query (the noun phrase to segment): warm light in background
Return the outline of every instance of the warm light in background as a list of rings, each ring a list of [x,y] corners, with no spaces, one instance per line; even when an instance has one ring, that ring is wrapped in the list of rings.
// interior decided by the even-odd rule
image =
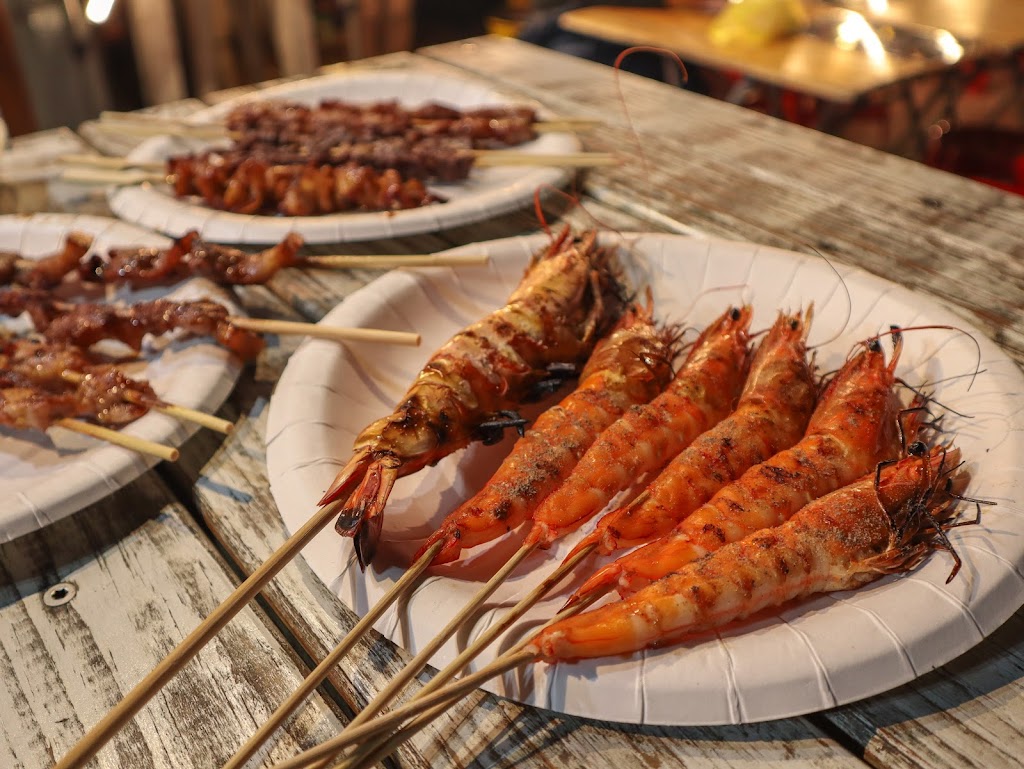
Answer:
[[[955,36],[948,31],[939,29],[935,33],[935,41],[941,53],[943,59],[947,64],[952,64],[960,60],[964,54],[964,49]]]
[[[115,0],[88,0],[85,9],[85,15],[88,21],[97,25],[106,22],[110,15]]]
[[[845,14],[845,19],[836,27],[836,46],[850,51],[859,44],[863,49],[866,55],[873,61],[880,61],[886,57],[885,49],[878,35],[865,18],[859,13],[850,11]]]
[[[884,14],[888,9],[888,0],[867,0],[867,8],[870,13],[875,14]]]

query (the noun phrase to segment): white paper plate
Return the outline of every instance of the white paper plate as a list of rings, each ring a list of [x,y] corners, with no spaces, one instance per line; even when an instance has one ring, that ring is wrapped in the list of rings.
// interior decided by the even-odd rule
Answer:
[[[543,185],[561,185],[570,175],[565,169],[550,167],[497,167],[474,170],[470,178],[463,183],[431,185],[431,189],[446,198],[448,202],[396,212],[343,213],[311,217],[255,216],[219,211],[174,197],[166,186],[147,184],[114,189],[109,198],[110,207],[119,217],[175,236],[196,228],[206,239],[217,242],[262,243],[278,242],[291,231],[299,232],[309,243],[328,243],[398,237],[447,228],[486,219],[529,204],[536,190]],[[191,115],[190,122],[217,122],[240,103],[272,99],[292,100],[313,104],[329,98],[363,102],[393,99],[411,106],[435,100],[461,108],[524,102],[501,93],[482,81],[426,73],[386,71],[335,75],[285,84],[241,97]],[[579,151],[580,143],[572,133],[551,133],[511,150],[527,153],[550,154]],[[130,156],[137,161],[162,160],[173,154],[195,150],[198,145],[162,138],[141,144]]]
[[[945,586],[952,559],[937,552],[912,575],[884,579],[859,591],[819,597],[718,635],[709,635],[672,648],[619,658],[553,666],[542,664],[493,684],[493,690],[524,702],[566,713],[623,722],[685,725],[753,722],[816,711],[888,690],[956,657],[994,630],[1021,605],[1024,561],[1024,376],[994,344],[931,300],[857,270],[840,268],[853,301],[848,324],[847,296],[833,270],[819,258],[748,244],[660,235],[626,236],[635,287],[650,284],[660,318],[701,326],[743,295],[753,300],[755,329],[769,326],[779,308],[797,309],[814,300],[816,315],[811,336],[822,372],[838,368],[856,341],[896,325],[951,324],[971,332],[980,345],[982,374],[968,391],[978,352],[970,338],[945,331],[910,332],[897,373],[911,383],[946,381],[937,387],[937,400],[973,419],[948,415],[947,424],[974,475],[970,491],[1000,504],[986,509],[981,526],[959,528],[951,536],[966,565],[956,580]],[[419,350],[344,347],[308,342],[291,359],[272,398],[267,437],[271,489],[288,527],[294,532],[314,510],[317,499],[349,455],[355,433],[392,408],[432,351],[454,332],[504,302],[541,238],[503,240],[470,247],[493,257],[489,268],[391,273],[351,296],[324,319],[325,323],[393,328],[423,333],[424,345]],[[386,513],[385,538],[398,543],[391,548],[407,556],[446,513],[480,486],[509,446],[471,448],[398,483]],[[404,607],[391,609],[375,626],[406,649],[415,650],[440,629],[477,588],[462,569],[448,568],[423,583]],[[359,573],[350,543],[327,529],[303,551],[318,576],[348,604],[363,613],[401,573],[398,567]],[[559,562],[581,534],[527,560],[491,602],[470,635],[474,637],[496,618],[495,604],[509,605]],[[500,644],[501,648],[557,611],[565,594],[533,610]],[[465,636],[446,644],[436,660],[447,663],[467,643]],[[518,536],[496,547],[506,558],[519,543]],[[706,293],[708,288],[739,284],[749,288]],[[467,566],[485,566],[479,547]]]
[[[107,496],[157,463],[156,459],[55,427],[45,433],[0,429],[0,541],[10,540],[45,526]],[[167,401],[206,411],[215,411],[229,394],[240,371],[240,364],[224,349],[209,341],[194,338],[171,343],[161,338],[161,349],[145,348],[143,358],[124,367],[135,377],[149,380],[157,394]],[[111,219],[91,216],[44,214],[30,217],[0,216],[0,250],[15,251],[29,258],[47,255],[59,249],[69,231],[81,231],[94,235],[93,248],[101,251],[114,246],[167,246],[169,239]],[[122,429],[126,434],[179,447],[198,428],[153,411]],[[117,299],[137,301],[163,295],[184,299],[211,297],[229,306],[233,314],[239,311],[222,290],[207,281],[193,280],[175,287],[171,293],[165,290],[122,291]],[[20,320],[0,317],[0,324],[27,331],[32,327]]]

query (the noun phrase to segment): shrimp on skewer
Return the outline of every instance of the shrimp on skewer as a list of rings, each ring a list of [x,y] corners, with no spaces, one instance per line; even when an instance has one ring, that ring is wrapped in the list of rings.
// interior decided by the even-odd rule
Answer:
[[[670,644],[696,632],[716,628],[766,608],[818,593],[857,588],[885,574],[908,572],[917,566],[932,549],[950,549],[945,534],[968,476],[958,471],[959,451],[937,447],[925,457],[909,456],[807,505],[786,523],[754,534],[707,555],[624,599],[558,622],[544,629],[532,642],[541,658],[550,661],[602,657]]]
[[[629,308],[613,331],[598,344],[583,370],[576,390],[540,416],[481,491],[450,514],[414,557],[414,563],[438,540],[446,542],[432,563],[441,564],[456,560],[462,550],[493,540],[517,527],[530,517],[533,511],[566,477],[601,431],[617,419],[631,406],[648,402],[665,388],[672,375],[671,362],[675,354],[676,341],[672,329],[658,328],[653,319],[651,302],[649,298],[647,307]]]
[[[738,480],[722,488],[712,499],[685,518],[668,534],[609,564],[591,576],[569,599],[569,604],[617,586],[623,596],[728,543],[737,541],[757,530],[780,524],[807,503],[855,480],[880,462],[897,457],[907,436],[911,441],[916,433],[919,414],[911,414],[904,435],[899,422],[901,405],[894,391],[895,373],[902,349],[902,336],[894,333],[895,349],[888,365],[878,339],[870,340],[832,379],[818,403],[803,439],[798,444],[747,470]]]
[[[511,420],[509,411],[535,394],[537,386],[550,377],[551,367],[581,364],[623,309],[612,250],[596,246],[595,232],[570,243],[568,227],[548,249],[534,256],[521,282],[504,306],[454,336],[429,360],[393,413],[370,424],[355,440],[352,457],[332,483],[319,504],[347,498],[336,525],[337,532],[356,537],[356,551],[363,566],[372,559],[381,526],[383,509],[395,481],[437,461],[476,440],[497,441],[504,427],[522,422]]]
[[[811,315],[810,308],[804,316],[781,313],[755,353],[746,382],[735,412],[701,436],[667,465],[658,477],[631,503],[603,516],[594,531],[578,543],[567,559],[584,549],[596,547],[604,555],[665,535],[683,518],[709,499],[725,484],[737,478],[748,468],[795,444],[803,435],[815,404],[816,391],[813,368],[807,361],[806,341]]]
[[[749,363],[749,329],[752,309],[747,306],[728,310],[707,328],[693,345],[684,363],[666,391],[646,405],[633,407],[602,433],[588,450],[566,482],[550,495],[535,513],[533,526],[525,542],[526,546],[548,547],[559,537],[577,528],[603,509],[615,494],[627,489],[645,474],[658,471],[697,437],[731,413],[746,376]]]

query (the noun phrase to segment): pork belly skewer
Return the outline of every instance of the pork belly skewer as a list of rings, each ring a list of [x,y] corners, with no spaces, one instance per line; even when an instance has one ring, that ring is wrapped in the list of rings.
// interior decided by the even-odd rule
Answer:
[[[104,440],[140,453],[148,454],[170,461],[177,461],[179,454],[178,450],[168,446],[121,433],[107,426],[82,421],[80,417],[90,417],[103,421],[107,425],[125,425],[145,413],[146,407],[133,407],[125,403],[119,408],[109,408],[89,402],[89,393],[80,390],[61,392],[50,392],[35,387],[13,386],[0,386],[0,426],[23,430],[46,430],[53,425]]]
[[[130,378],[114,364],[99,361],[82,348],[72,346],[49,344],[20,339],[0,343],[0,383],[4,386],[35,386],[62,393],[71,385],[79,392],[79,398],[98,405],[99,422],[104,422],[106,411],[126,410],[133,414],[140,408],[149,409],[226,434],[233,430],[233,424],[229,421],[204,412],[167,402],[158,397],[147,382]]]
[[[336,500],[326,500],[306,522],[131,691],[56,764],[56,769],[82,766],[185,664],[281,570],[308,542],[339,514],[349,529],[365,529],[365,544],[374,543],[377,522],[363,523],[363,518],[379,517],[395,476],[410,474],[475,441],[496,439],[503,429],[523,422],[508,411],[537,394],[552,377],[586,359],[601,336],[621,315],[622,301],[613,252],[597,246],[593,232],[576,241],[570,238],[568,228],[548,248],[533,257],[520,283],[505,306],[453,337],[428,364],[395,414],[374,423],[356,443],[353,459],[328,493]],[[495,334],[492,350],[489,354],[487,338]],[[345,509],[351,495],[358,505]],[[449,380],[455,387],[449,393],[444,385]],[[443,434],[434,428],[448,425]]]
[[[887,574],[898,574],[914,570],[934,549],[952,552],[955,564],[950,581],[960,565],[945,532],[956,525],[957,509],[969,477],[960,470],[958,450],[938,447],[929,452],[922,446],[908,457],[880,468],[863,478],[807,505],[784,525],[753,534],[712,553],[648,587],[632,599],[578,614],[576,606],[566,610],[540,630],[487,666],[442,689],[415,700],[286,761],[274,765],[274,769],[306,768],[346,747],[388,732],[409,718],[425,714],[390,739],[379,752],[374,743],[362,748],[342,766],[363,769],[373,765],[454,703],[486,681],[522,665],[541,660],[551,662],[625,653],[648,646],[675,643],[694,633],[724,625],[764,609],[819,593],[858,588]],[[743,590],[744,583],[754,585],[749,593]]]
[[[15,253],[9,252],[0,252],[0,285],[15,285],[35,289],[50,289],[60,284],[66,275],[75,272],[92,245],[92,236],[77,232],[72,232],[65,239],[62,249],[54,254],[37,259],[26,259]]]
[[[115,339],[138,353],[147,334],[158,335],[177,330],[196,336],[209,336],[243,360],[253,360],[263,348],[264,342],[257,332],[310,336],[336,341],[364,341],[418,346],[421,336],[415,333],[372,329],[348,328],[302,323],[231,316],[223,305],[209,300],[184,301],[156,300],[125,306],[88,303],[68,303],[55,300],[45,292],[14,289],[0,289],[0,314],[15,316],[27,312],[36,329],[52,342],[88,347],[106,339]]]
[[[352,211],[376,212],[404,210],[444,202],[443,198],[427,189],[422,180],[404,176],[394,168],[380,170],[356,162],[317,165],[306,162],[278,163],[247,154],[211,152],[196,156],[184,156],[168,160],[168,174],[139,170],[114,170],[66,167],[62,178],[67,181],[94,184],[113,184],[170,183],[177,197],[198,196],[210,207],[242,214],[279,214],[287,216],[310,216]],[[621,160],[607,153],[536,154],[478,151],[472,150],[472,166],[549,166],[588,167],[617,165]]]
[[[456,266],[485,264],[488,260],[484,254],[438,255],[349,256],[345,255],[303,256],[297,252],[305,243],[299,234],[289,234],[279,244],[257,252],[247,252],[233,247],[205,242],[195,230],[186,233],[167,248],[112,248],[103,256],[95,254],[80,265],[82,280],[120,285],[124,284],[135,288],[177,281],[194,276],[203,277],[222,285],[266,284],[279,270],[291,267],[341,268],[355,267]]]
[[[417,108],[404,108],[393,101],[359,105],[328,99],[315,106],[284,101],[263,101],[244,104],[232,110],[221,124],[207,123],[200,124],[137,113],[101,112],[101,125],[138,131],[147,135],[162,133],[180,134],[200,138],[217,138],[229,135],[240,143],[255,137],[261,141],[292,142],[295,137],[342,129],[362,140],[384,136],[407,135],[446,135],[472,138],[480,146],[508,146],[535,139],[537,134],[578,130],[594,127],[596,120],[561,118],[539,121],[534,110],[525,106],[487,107],[460,111],[444,105],[428,103]]]

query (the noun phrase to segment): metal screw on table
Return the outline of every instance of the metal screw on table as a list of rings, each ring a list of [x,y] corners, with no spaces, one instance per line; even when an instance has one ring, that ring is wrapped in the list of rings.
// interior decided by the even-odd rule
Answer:
[[[62,606],[70,602],[77,595],[77,586],[71,582],[62,582],[56,584],[44,592],[43,597],[43,602],[47,607],[54,608]]]

